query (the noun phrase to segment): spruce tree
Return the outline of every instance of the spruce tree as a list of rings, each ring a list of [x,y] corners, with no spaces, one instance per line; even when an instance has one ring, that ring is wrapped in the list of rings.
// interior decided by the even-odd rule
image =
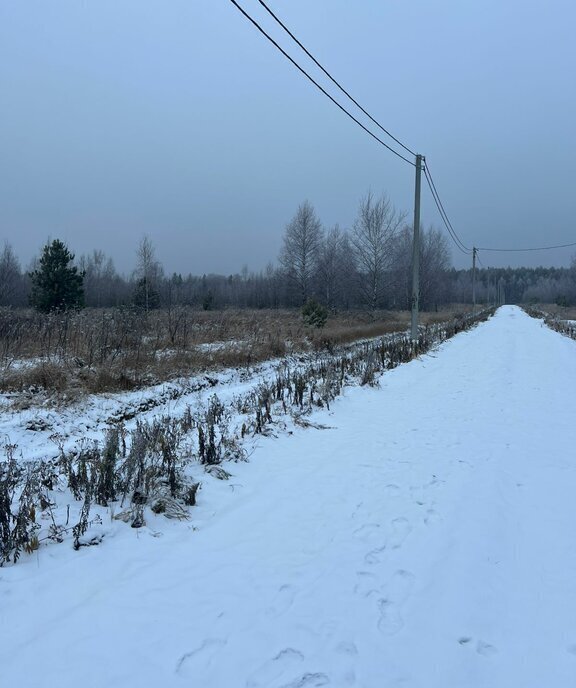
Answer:
[[[74,256],[61,240],[55,240],[44,246],[38,268],[31,273],[32,289],[30,299],[31,305],[39,311],[43,312],[62,311],[75,308],[80,308],[84,306],[83,274],[72,264]]]
[[[145,276],[137,281],[133,297],[133,303],[138,308],[146,311],[159,308],[160,304],[160,296],[158,291],[150,285],[150,281]]]

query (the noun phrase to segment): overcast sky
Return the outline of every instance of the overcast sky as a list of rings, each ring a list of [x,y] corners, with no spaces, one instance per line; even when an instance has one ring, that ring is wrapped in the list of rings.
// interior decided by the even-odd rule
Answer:
[[[113,257],[118,270],[128,272],[134,267],[136,246],[144,234],[149,235],[167,272],[238,273],[244,264],[254,271],[277,259],[284,227],[304,198],[312,203],[325,226],[351,227],[360,198],[369,190],[387,193],[397,207],[412,214],[414,170],[378,145],[319,93],[225,0],[0,0],[0,239],[11,243],[25,266],[49,238],[62,238],[77,255],[99,248]],[[576,104],[576,4],[571,0],[270,0],[269,4],[317,58],[390,131],[426,157],[453,225],[466,245],[512,247],[576,242],[576,199],[574,175]],[[568,265],[574,248],[540,253],[480,254],[484,265]],[[238,0],[308,68],[312,66],[272,22],[256,0]],[[427,189],[423,187],[422,224],[441,226]],[[454,265],[468,265],[468,259],[453,251]]]

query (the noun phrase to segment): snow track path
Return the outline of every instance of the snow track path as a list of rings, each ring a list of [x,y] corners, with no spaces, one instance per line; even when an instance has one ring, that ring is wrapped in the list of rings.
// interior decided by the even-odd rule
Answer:
[[[576,679],[576,343],[553,332],[515,307],[502,307],[490,321],[445,343],[436,352],[386,373],[376,389],[354,388],[316,419],[331,429],[298,431],[294,436],[263,440],[248,464],[233,464],[231,483],[207,482],[192,524],[171,524],[160,518],[139,532],[125,528],[98,546],[76,552],[56,545],[0,571],[0,686],[23,688],[42,686],[77,687],[312,688],[318,686],[377,688],[574,688]]]

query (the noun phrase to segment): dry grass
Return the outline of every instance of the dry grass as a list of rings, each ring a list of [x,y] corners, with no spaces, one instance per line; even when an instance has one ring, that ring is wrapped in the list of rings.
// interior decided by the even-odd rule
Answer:
[[[531,309],[539,311],[561,320],[576,320],[576,306],[566,307],[553,304],[537,304]]]
[[[524,306],[524,309],[528,315],[538,318],[543,318],[546,325],[553,330],[564,335],[576,340],[576,308],[563,307],[547,304],[535,306]]]
[[[410,323],[410,312],[387,311],[375,313],[349,312],[332,315],[323,329],[306,326],[297,310],[231,310],[207,312],[184,308],[156,311],[146,314],[132,310],[110,309],[103,310],[91,309],[63,315],[43,315],[27,310],[0,310],[0,392],[42,391],[76,395],[85,392],[121,391],[142,387],[182,376],[188,376],[229,367],[241,367],[299,352],[314,350],[330,350],[339,345],[406,330]],[[440,312],[422,314],[421,323],[428,324],[445,321],[470,310],[467,306],[456,305]]]

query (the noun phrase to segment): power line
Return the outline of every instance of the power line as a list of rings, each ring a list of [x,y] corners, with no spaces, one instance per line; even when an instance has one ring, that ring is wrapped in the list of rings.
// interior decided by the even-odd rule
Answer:
[[[399,158],[415,168],[415,163],[408,159],[388,145],[365,126],[332,96],[312,77],[257,23],[235,0],[229,0],[272,44],[311,82],[328,98],[351,119],[375,140],[390,151]]]
[[[399,158],[414,167],[417,165],[386,143],[363,124],[348,110],[331,95],[294,59],[271,37],[254,18],[247,13],[236,0],[229,0],[254,27],[319,90],[335,105],[363,130],[380,144]],[[358,107],[373,123],[395,142],[409,153],[416,156],[414,152],[393,135],[363,108],[360,104],[322,65],[308,50],[269,7],[264,0],[257,0],[261,5],[304,52],[354,105]],[[468,248],[460,239],[447,214],[431,174],[428,163],[426,160],[423,167],[426,180],[441,218],[452,240],[461,252],[468,255],[472,253],[472,249]],[[517,252],[540,251],[567,248],[576,246],[576,242],[559,245],[538,247],[512,248],[477,248],[476,251],[505,252]]]
[[[478,250],[494,252],[516,252],[539,251],[557,249],[563,248],[572,247],[576,246],[576,242],[571,243],[560,245],[549,246],[541,247],[517,248],[478,248]]]
[[[425,165],[424,170],[425,176],[433,198],[442,220],[449,234],[457,248],[466,255],[470,255],[471,251],[465,247],[459,239],[452,227],[451,224],[444,211],[440,200],[436,192],[431,178]]]
[[[439,195],[430,171],[428,163],[426,159],[424,169],[425,175],[433,197],[442,218],[449,232],[457,246],[463,253],[470,254],[471,250],[462,242],[453,227],[449,219]]]
[[[382,125],[368,112],[360,104],[324,67],[309,51],[290,30],[268,6],[263,0],[258,0],[260,4],[284,30],[305,53],[339,89],[349,100],[353,103],[381,130],[397,143],[405,150],[412,155],[416,156],[416,153],[404,144]]]
[[[434,199],[442,218],[446,224],[447,228],[458,247],[465,253],[469,253],[472,251],[462,243],[450,222],[438,193],[430,172],[428,163],[426,159],[425,164],[424,172]],[[515,252],[538,251],[564,248],[576,246],[576,242],[566,244],[542,247],[516,248],[483,248],[477,247],[476,251],[505,252]]]
[[[443,214],[439,198],[437,198],[432,187],[430,178],[426,172],[426,169],[424,169],[425,175],[426,180],[428,184],[434,201],[438,209],[441,218],[452,240],[456,246],[462,253],[466,255],[470,255],[471,251],[463,247],[459,242],[457,235],[454,234],[449,221]]]
[[[426,159],[424,169],[425,175],[431,189],[433,196],[442,218],[447,226],[447,228],[460,249],[467,253],[472,252],[462,243],[450,222],[438,193],[430,172],[428,163]],[[542,247],[516,248],[483,248],[477,247],[476,251],[507,252],[515,252],[536,251],[549,250],[576,246],[576,242],[566,244]]]

